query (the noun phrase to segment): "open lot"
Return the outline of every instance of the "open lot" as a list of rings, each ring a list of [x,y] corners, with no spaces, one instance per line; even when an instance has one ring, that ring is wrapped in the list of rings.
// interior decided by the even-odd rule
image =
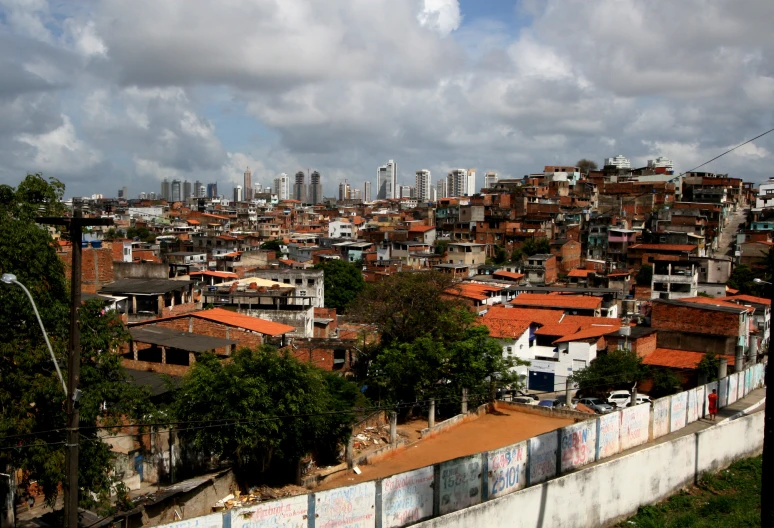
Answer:
[[[434,437],[416,442],[386,459],[380,460],[373,464],[360,466],[361,474],[357,475],[352,471],[346,471],[331,477],[319,486],[319,490],[328,489],[376,479],[427,466],[440,462],[505,446],[574,423],[571,419],[556,418],[524,413],[509,409],[497,411],[459,425]]]

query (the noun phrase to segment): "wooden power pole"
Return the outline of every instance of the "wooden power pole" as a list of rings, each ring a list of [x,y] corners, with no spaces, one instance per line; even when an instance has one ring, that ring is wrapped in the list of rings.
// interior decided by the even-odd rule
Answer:
[[[79,408],[78,401],[80,397],[79,383],[80,371],[80,322],[82,266],[81,262],[83,233],[83,227],[98,225],[102,226],[113,225],[113,220],[108,218],[83,218],[80,202],[73,198],[73,210],[72,217],[44,217],[35,219],[38,223],[68,227],[72,246],[71,288],[70,330],[68,352],[68,387],[67,414],[66,467],[66,482],[64,488],[64,527],[69,528],[78,528],[78,513],[79,429]]]

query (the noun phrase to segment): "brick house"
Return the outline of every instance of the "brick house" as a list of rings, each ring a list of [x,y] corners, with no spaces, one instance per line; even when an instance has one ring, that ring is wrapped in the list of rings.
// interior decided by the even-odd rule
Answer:
[[[82,285],[81,292],[89,294],[95,294],[104,286],[114,281],[113,248],[110,244],[103,247],[86,247],[82,249],[81,256],[82,271],[81,276]],[[72,247],[70,243],[60,242],[57,248],[57,255],[65,266],[65,274],[68,280],[71,280],[72,258]]]
[[[243,347],[256,348],[271,338],[279,340],[278,344],[283,345],[285,335],[294,331],[294,327],[241,314],[220,308],[195,312],[137,323],[130,325],[131,340],[122,360],[123,367],[131,369],[181,375],[195,362],[197,353],[212,352],[224,359],[231,356],[234,351]]]
[[[651,313],[651,327],[658,330],[658,347],[679,350],[713,352],[720,355],[732,355],[736,357],[737,369],[743,369],[746,358],[751,360],[757,356],[756,344],[750,340],[751,308],[704,297],[698,297],[693,299],[669,300],[653,299]]]
[[[557,260],[554,255],[546,254],[536,254],[527,258],[523,268],[528,283],[540,285],[551,284],[556,282],[558,276],[557,271]]]
[[[191,312],[200,308],[195,299],[193,287],[193,281],[183,280],[126,278],[101,287],[98,293],[108,294],[114,296],[122,296],[127,298],[127,314],[129,322],[135,322]]]
[[[556,257],[557,261],[558,271],[563,274],[567,274],[574,269],[580,267],[581,263],[581,258],[582,246],[579,242],[572,240],[555,240],[551,242],[551,253]]]

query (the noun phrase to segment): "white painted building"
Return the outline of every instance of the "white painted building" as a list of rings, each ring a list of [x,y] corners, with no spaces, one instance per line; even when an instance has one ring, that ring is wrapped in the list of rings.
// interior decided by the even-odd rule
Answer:
[[[278,197],[279,201],[291,199],[290,188],[290,180],[289,176],[285,173],[281,173],[278,177],[274,179],[274,189]]]
[[[760,185],[758,194],[756,200],[756,209],[770,208],[774,207],[774,178],[770,178],[767,182]]]
[[[625,157],[621,154],[617,155],[617,156],[609,158],[605,158],[604,163],[605,166],[614,166],[620,169],[627,169],[631,168],[631,164],[629,159]]]
[[[392,199],[397,198],[397,189],[398,185],[397,180],[397,165],[393,160],[389,160],[385,165],[379,167],[377,171],[377,194],[376,199],[379,200]]]
[[[328,226],[328,236],[332,238],[341,238],[354,239],[356,238],[357,228],[351,223],[347,221],[340,221],[331,221]]]
[[[416,197],[418,201],[423,202],[432,201],[431,190],[432,192],[432,187],[431,172],[425,168],[420,170],[416,171],[416,182],[415,186],[416,192]]]

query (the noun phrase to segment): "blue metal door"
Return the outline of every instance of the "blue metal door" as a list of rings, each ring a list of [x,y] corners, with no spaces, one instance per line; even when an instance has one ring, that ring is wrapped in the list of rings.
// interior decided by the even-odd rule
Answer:
[[[529,376],[528,388],[535,391],[554,392],[554,373],[530,371]]]

